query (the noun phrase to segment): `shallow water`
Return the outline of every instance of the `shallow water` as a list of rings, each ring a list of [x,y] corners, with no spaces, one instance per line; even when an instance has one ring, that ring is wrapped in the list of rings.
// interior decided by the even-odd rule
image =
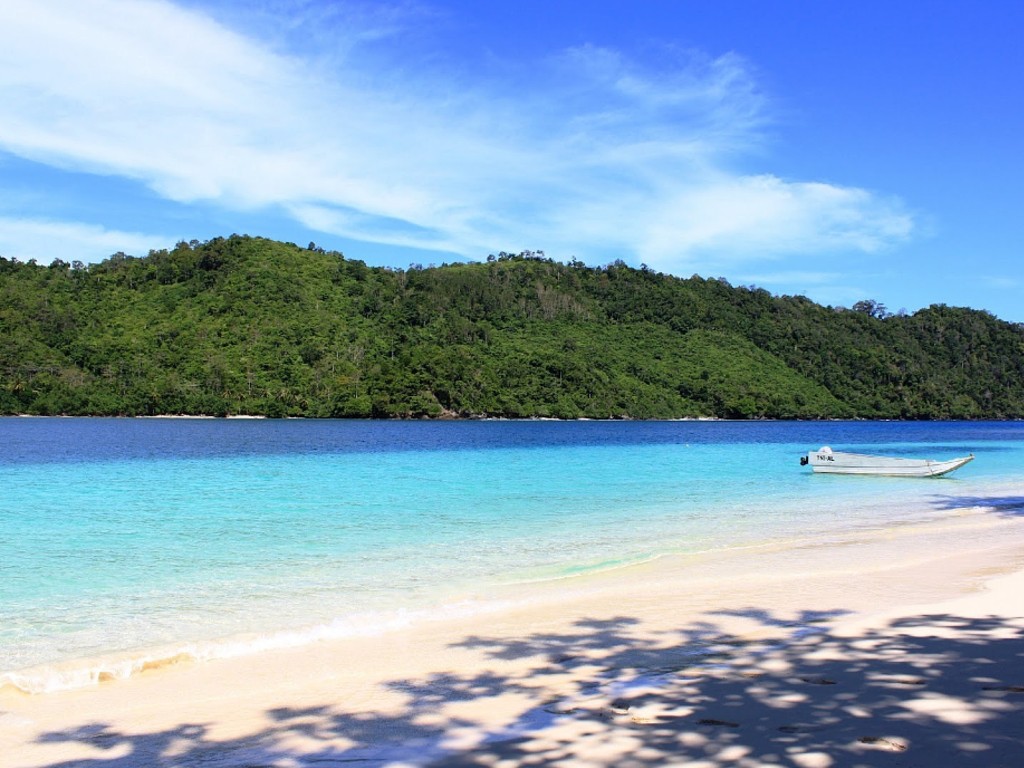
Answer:
[[[103,676],[120,676],[180,653],[197,657],[229,655],[347,634],[372,632],[418,620],[492,610],[504,585],[569,578],[666,556],[829,537],[939,517],[962,506],[991,506],[1000,514],[1022,513],[1024,500],[1014,495],[1024,466],[1024,423],[704,422],[396,422],[151,419],[60,419],[0,418],[0,537],[0,682],[38,691],[84,685]],[[945,458],[974,453],[978,459],[947,478],[929,480],[816,476],[799,465],[799,455],[825,444],[847,450]]]

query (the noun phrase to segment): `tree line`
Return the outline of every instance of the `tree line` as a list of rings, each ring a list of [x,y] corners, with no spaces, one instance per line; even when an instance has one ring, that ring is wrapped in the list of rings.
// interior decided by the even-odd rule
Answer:
[[[482,262],[402,269],[375,268],[321,248],[238,235],[151,252],[141,259],[120,253],[92,266],[55,260],[50,266],[0,259],[0,413],[91,415],[251,415],[360,418],[477,417],[536,418],[819,418],[995,419],[1024,417],[1024,328],[983,311],[935,305],[914,313],[893,315],[869,299],[848,310],[696,276],[683,279],[617,262],[598,268],[553,262],[540,252],[501,253]]]

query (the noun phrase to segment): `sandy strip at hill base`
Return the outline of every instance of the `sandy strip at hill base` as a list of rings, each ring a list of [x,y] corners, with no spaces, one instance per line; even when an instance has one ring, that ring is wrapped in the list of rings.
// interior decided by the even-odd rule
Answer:
[[[571,766],[801,766],[1024,766],[1024,517],[973,511],[953,514],[943,521],[867,533],[848,539],[663,560],[601,576],[511,590],[506,610],[456,621],[429,623],[379,636],[317,643],[304,648],[203,663],[186,662],[90,689],[32,696],[5,691],[0,697],[0,751],[5,766],[339,766],[362,765]]]

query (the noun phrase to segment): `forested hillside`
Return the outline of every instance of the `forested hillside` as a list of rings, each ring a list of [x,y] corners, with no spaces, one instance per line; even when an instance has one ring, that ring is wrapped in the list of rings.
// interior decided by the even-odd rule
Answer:
[[[0,258],[0,414],[255,414],[324,417],[459,417],[664,418],[711,416],[733,418],[1024,418],[1024,327],[999,320],[985,312],[937,305],[908,316],[890,316],[868,301],[849,311],[822,307],[802,297],[774,297],[764,290],[733,287],[723,280],[681,279],[616,263],[603,268],[557,264],[536,254],[501,255],[480,263],[400,270],[372,268],[335,252],[236,235],[133,258],[119,253],[98,265],[28,264]]]

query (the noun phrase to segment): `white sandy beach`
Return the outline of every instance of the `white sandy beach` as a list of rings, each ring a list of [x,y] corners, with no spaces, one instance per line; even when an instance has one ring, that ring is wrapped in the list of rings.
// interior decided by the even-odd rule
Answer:
[[[532,766],[1018,766],[1024,764],[1024,518],[1004,508],[1002,516],[978,510],[954,514],[942,521],[863,534],[856,539],[665,560],[616,572],[532,588],[509,596],[510,606],[503,612],[420,625],[374,637],[332,641],[233,659],[180,663],[88,689],[40,695],[0,691],[0,753],[9,768],[69,766],[324,766],[359,765]]]

